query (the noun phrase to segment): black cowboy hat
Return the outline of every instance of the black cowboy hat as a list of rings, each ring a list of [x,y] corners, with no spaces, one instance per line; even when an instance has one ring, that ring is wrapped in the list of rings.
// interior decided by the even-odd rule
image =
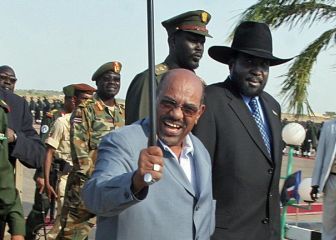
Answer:
[[[264,23],[249,21],[243,22],[236,28],[234,36],[231,47],[221,46],[213,46],[209,48],[208,52],[210,56],[217,61],[227,64],[234,55],[239,52],[266,59],[270,60],[270,66],[278,65],[286,62],[291,60],[293,58],[283,59],[273,56],[272,51],[272,38],[270,30],[268,26]]]

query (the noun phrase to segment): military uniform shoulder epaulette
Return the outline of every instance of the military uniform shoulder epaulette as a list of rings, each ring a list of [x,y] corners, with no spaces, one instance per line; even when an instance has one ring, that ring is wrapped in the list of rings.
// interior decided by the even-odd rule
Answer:
[[[161,75],[169,70],[168,66],[166,64],[162,63],[161,63],[155,66],[155,75]]]
[[[84,101],[78,105],[78,107],[82,108],[86,108],[89,104],[90,105],[94,103],[94,100],[92,99],[88,99]]]
[[[116,105],[120,110],[125,111],[125,101],[117,99],[114,101],[116,101]]]
[[[58,115],[58,110],[56,109],[54,109],[48,112],[46,112],[46,117],[50,118],[54,118],[52,117],[55,116],[57,113]]]
[[[5,112],[10,112],[10,108],[9,107],[5,101],[0,99],[0,107],[2,107],[3,108]]]

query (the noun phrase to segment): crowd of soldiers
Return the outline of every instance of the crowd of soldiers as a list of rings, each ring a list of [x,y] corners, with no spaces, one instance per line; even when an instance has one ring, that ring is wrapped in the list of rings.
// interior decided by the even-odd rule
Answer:
[[[36,164],[28,165],[25,161],[26,156],[18,156],[17,158],[28,167],[36,168],[34,179],[36,183],[36,190],[32,209],[25,222],[19,196],[15,190],[14,169],[15,165],[7,161],[2,174],[8,174],[6,186],[1,182],[1,191],[0,203],[11,205],[12,209],[8,207],[7,212],[0,212],[0,216],[5,216],[1,221],[1,239],[3,238],[6,222],[9,227],[9,232],[13,239],[35,239],[39,230],[45,228],[45,219],[49,209],[53,227],[48,233],[47,239],[55,239],[61,230],[70,239],[79,234],[72,226],[79,219],[74,219],[80,209],[77,203],[81,202],[80,198],[74,201],[74,196],[79,197],[79,192],[84,182],[90,175],[94,166],[97,147],[102,136],[116,128],[123,126],[125,121],[124,111],[124,105],[113,98],[120,90],[120,79],[121,63],[114,61],[102,65],[92,76],[92,80],[96,82],[97,89],[83,83],[71,84],[63,88],[64,100],[62,107],[57,104],[51,110],[51,105],[46,97],[42,101],[38,99],[36,104],[32,98],[29,104],[23,99],[27,119],[32,129],[33,119],[31,113],[35,113],[35,121],[39,120],[39,112],[44,112],[42,117],[38,145],[44,144],[44,147],[35,152],[38,156]],[[0,103],[0,118],[4,118],[1,122],[1,143],[7,149],[9,137],[7,128],[6,112],[10,112],[6,102],[7,98],[3,97]],[[7,80],[16,78],[14,70],[7,65],[4,72],[0,66],[1,88],[5,93],[21,98],[13,93],[16,81],[9,88],[4,84]],[[80,214],[85,232],[81,233],[87,236],[89,231],[88,227]],[[13,210],[20,212],[13,215],[17,218],[13,221],[9,210]],[[53,198],[57,203],[57,214],[54,213]],[[12,154],[7,151],[0,151],[3,156]],[[11,104],[13,111],[17,110]],[[16,141],[18,142],[20,137],[18,135]],[[87,211],[86,215],[92,217]],[[19,135],[19,130],[14,132]],[[94,222],[88,226],[94,226]],[[62,239],[66,237],[57,237]],[[71,214],[74,209],[75,213]],[[27,158],[31,157],[27,154]]]
[[[63,102],[59,99],[52,99],[52,102],[50,102],[48,98],[45,95],[41,101],[41,97],[37,97],[35,102],[34,97],[31,96],[28,105],[29,103],[29,110],[30,110],[35,121],[35,123],[41,123],[41,121],[44,115],[48,112],[52,110],[61,110],[63,107]],[[24,98],[26,99],[25,95]]]

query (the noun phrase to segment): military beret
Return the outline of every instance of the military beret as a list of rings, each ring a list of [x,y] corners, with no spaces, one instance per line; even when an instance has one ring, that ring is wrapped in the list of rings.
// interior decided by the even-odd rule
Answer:
[[[167,31],[169,36],[175,32],[179,30],[190,32],[202,35],[209,37],[213,37],[212,36],[208,34],[208,31],[206,27],[211,18],[211,16],[208,12],[201,10],[195,10],[197,11],[192,11],[186,12],[171,18],[162,22],[163,27],[165,27]]]
[[[82,83],[78,84],[72,84],[64,87],[63,90],[64,95],[68,97],[72,97],[75,96],[75,92],[76,90],[79,91],[88,92],[92,92],[92,93],[96,91],[96,89],[86,84]]]
[[[63,87],[63,92],[66,97],[70,97],[74,96],[75,89],[74,88],[72,84],[70,85],[66,85],[68,86]]]
[[[96,81],[98,77],[102,75],[104,73],[108,71],[111,71],[117,74],[121,74],[120,73],[122,66],[122,64],[120,62],[116,61],[112,61],[104,64],[98,68],[95,72],[92,77],[92,81]]]
[[[93,87],[89,85],[82,83],[78,83],[80,84],[73,84],[74,90],[75,91],[89,92],[92,93],[96,91],[97,90]]]

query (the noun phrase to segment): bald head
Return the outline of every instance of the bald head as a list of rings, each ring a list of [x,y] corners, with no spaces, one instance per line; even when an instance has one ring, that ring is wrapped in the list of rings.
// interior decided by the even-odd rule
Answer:
[[[179,69],[173,69],[168,71],[163,75],[161,80],[157,88],[157,96],[159,97],[163,89],[178,85],[185,85],[190,87],[189,91],[195,91],[198,93],[196,94],[200,96],[200,103],[203,103],[204,95],[204,89],[205,87],[203,81],[193,72],[189,70],[181,68],[177,68]]]
[[[205,107],[202,103],[204,88],[203,83],[199,77],[194,74],[194,72],[184,69],[175,69],[167,72],[163,77],[159,84],[157,94],[157,113],[158,135],[161,140],[171,148],[180,149],[185,138],[190,132],[204,111]]]

